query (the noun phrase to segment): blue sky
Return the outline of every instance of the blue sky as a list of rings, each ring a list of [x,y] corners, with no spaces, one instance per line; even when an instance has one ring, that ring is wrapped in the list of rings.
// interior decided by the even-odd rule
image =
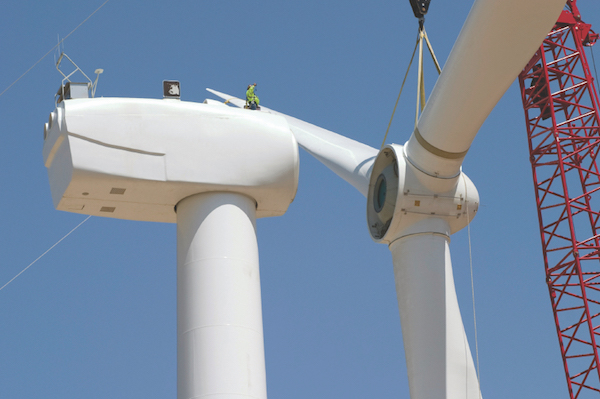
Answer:
[[[418,26],[407,1],[346,2],[342,1],[151,1],[111,0],[64,42],[64,50],[90,77],[96,68],[103,68],[96,96],[161,98],[163,79],[180,80],[183,100],[200,102],[211,95],[203,89],[207,87],[242,97],[248,83],[257,82],[262,104],[376,147],[380,147],[415,41]],[[174,398],[176,394],[176,366],[175,225],[93,218],[0,292],[0,398]],[[301,152],[300,179],[297,197],[284,216],[258,220],[268,387],[269,398],[409,398],[390,252],[385,246],[372,243],[365,222],[365,198],[306,153]],[[485,398],[567,398],[566,385],[545,281],[523,113],[517,85],[513,84],[481,129],[462,168],[478,187],[482,203],[471,229],[478,340],[482,390]],[[54,66],[54,51],[0,97],[2,156],[0,160],[0,283],[1,287],[86,217],[54,210],[42,157],[43,129],[62,78]],[[1,92],[104,2],[58,0],[50,2],[9,0],[2,4],[0,14]],[[425,24],[440,63],[444,63],[472,3],[433,1]],[[471,347],[475,349],[467,230],[452,236],[451,248],[458,296]],[[413,67],[387,142],[405,143],[413,128],[417,72]],[[594,0],[579,0],[583,18],[600,32],[600,4]],[[436,74],[430,62],[425,77],[429,92]]]

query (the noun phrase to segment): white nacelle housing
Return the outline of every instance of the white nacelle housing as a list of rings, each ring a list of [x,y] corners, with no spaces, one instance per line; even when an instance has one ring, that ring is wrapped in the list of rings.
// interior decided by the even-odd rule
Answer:
[[[283,214],[293,200],[297,189],[299,166],[298,147],[295,139],[283,117],[260,112],[233,108],[220,104],[206,104],[168,100],[122,98],[66,99],[52,112],[44,130],[44,161],[48,171],[53,201],[57,209],[71,212],[124,219],[176,223],[175,205],[182,199],[194,194],[209,192],[237,192],[253,198],[257,205],[257,217],[279,216]]]

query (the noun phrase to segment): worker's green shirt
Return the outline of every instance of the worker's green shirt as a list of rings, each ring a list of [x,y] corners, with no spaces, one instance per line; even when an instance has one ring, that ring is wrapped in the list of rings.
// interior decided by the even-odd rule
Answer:
[[[259,102],[259,99],[254,92],[255,86],[253,85],[252,84],[248,90],[247,89],[246,95],[246,99],[248,103],[255,102],[258,106]]]

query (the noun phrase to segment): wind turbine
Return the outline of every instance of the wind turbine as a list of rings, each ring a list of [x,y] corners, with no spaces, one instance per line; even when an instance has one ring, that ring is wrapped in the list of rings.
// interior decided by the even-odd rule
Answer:
[[[467,226],[477,212],[479,200],[476,188],[462,170],[462,163],[477,133],[488,115],[531,57],[555,22],[565,4],[565,0],[476,0],[417,124],[409,140],[403,145],[391,144],[378,151],[374,148],[300,120],[263,107],[261,111],[282,115],[286,118],[300,145],[367,198],[367,222],[373,241],[388,245],[393,257],[395,279],[406,357],[411,398],[477,398],[481,395],[477,376],[462,322],[454,286],[449,248],[450,235]],[[243,100],[209,89],[214,94],[237,106],[243,106]]]
[[[61,98],[45,126],[43,154],[55,207],[60,210],[91,215],[133,220],[177,223],[177,318],[178,376],[177,389],[179,398],[267,398],[261,296],[256,229],[256,218],[283,215],[294,198],[298,181],[298,144],[282,116],[235,109],[210,99],[200,104],[171,99],[107,98]]]

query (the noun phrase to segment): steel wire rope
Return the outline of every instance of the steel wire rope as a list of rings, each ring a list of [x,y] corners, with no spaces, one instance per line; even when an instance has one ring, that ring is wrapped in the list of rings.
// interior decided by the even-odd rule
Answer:
[[[594,71],[596,76],[596,82],[598,90],[599,95],[600,93],[600,83],[598,79],[598,75],[596,67],[596,65],[593,48],[594,47],[590,46],[593,63],[594,67]]]
[[[470,225],[469,204],[468,197],[466,194],[465,198],[467,221],[468,251],[469,251],[470,276],[471,280],[472,300],[475,343],[476,361],[476,367],[477,381],[479,394],[479,398],[481,399],[480,367],[479,359],[478,346],[477,324],[476,319],[475,293],[474,288],[473,262],[472,257],[472,253],[471,232]],[[467,186],[466,181],[464,181],[465,189],[465,193],[467,193]]]
[[[381,147],[382,150],[384,146],[395,114],[398,104],[409,72],[417,49],[424,39],[426,43],[435,65],[439,75],[441,72],[441,68],[435,55],[431,44],[424,28],[419,27],[419,31],[417,35],[417,38],[410,61],[401,86],[396,102],[394,106],[393,110]],[[421,87],[421,84],[425,85],[421,73],[419,80],[418,87],[418,91]],[[422,54],[420,54],[420,65],[419,67],[420,71],[423,69]],[[423,108],[425,103],[423,99]],[[419,98],[420,93],[419,91],[418,96]],[[419,106],[417,103],[417,109]],[[423,94],[424,96],[424,89]]]
[[[68,34],[53,47],[44,55],[27,70],[12,83],[7,87],[0,93],[0,97],[28,73],[38,64],[45,58],[53,51],[58,47],[72,34],[97,12],[110,0],[107,0],[101,5],[93,12]]]
[[[0,286],[0,291],[10,284],[13,281],[39,260],[65,239],[72,233],[76,230],[83,224],[92,216],[90,214],[88,217],[81,222],[64,236],[32,262],[26,267],[22,270],[10,280],[1,287]]]
[[[423,56],[423,41],[425,41],[433,60],[439,75],[441,74],[441,68],[434,53],[433,49],[426,33],[424,26],[420,26],[419,37],[419,59],[417,93],[417,102],[415,116],[415,130],[417,127],[420,113],[424,110],[426,102],[425,91],[424,69]]]
[[[393,120],[396,109],[404,86],[409,72],[416,52],[420,39],[420,32],[417,36],[417,38],[413,52],[406,72],[401,86],[400,91],[395,104],[384,138],[381,146],[381,150],[384,147],[391,124]]]

